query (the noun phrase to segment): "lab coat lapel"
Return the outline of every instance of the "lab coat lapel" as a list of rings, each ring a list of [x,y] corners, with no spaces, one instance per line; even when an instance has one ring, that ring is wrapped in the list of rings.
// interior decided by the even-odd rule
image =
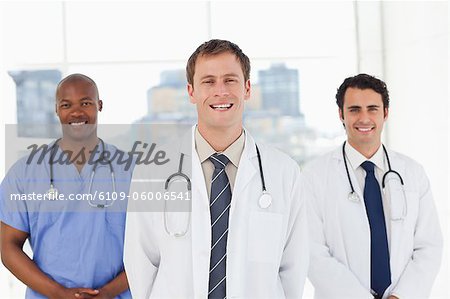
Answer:
[[[207,297],[209,274],[209,264],[211,235],[209,205],[206,186],[200,161],[197,153],[195,149],[195,125],[192,129],[191,146],[192,168],[192,215],[191,219],[192,225],[191,229],[192,241],[192,258],[194,293],[195,298],[202,298]]]
[[[257,171],[253,163],[253,159],[256,159],[257,155],[256,152],[255,143],[253,139],[247,131],[245,131],[246,136],[244,148],[241,157],[238,167],[238,170],[236,175],[234,187],[232,191],[232,198],[230,210],[230,219],[232,219],[237,200],[243,200],[239,199],[246,194],[245,189],[246,187],[253,178]]]
[[[340,147],[333,153],[333,158],[337,160],[337,162],[338,172],[341,178],[344,178],[348,187],[349,192],[350,194],[351,188],[349,184],[342,153],[342,147]],[[361,203],[364,199],[363,197],[363,193],[361,190],[356,177],[352,168],[347,158],[347,164],[351,181],[354,189],[356,193],[359,197]],[[365,213],[365,208],[363,203],[364,211]]]
[[[405,220],[392,220],[389,214],[388,218],[390,222],[390,238],[389,242],[390,246],[390,259],[391,275],[396,278],[397,274],[396,272],[397,270],[395,266],[397,261],[401,260],[402,250],[403,243],[405,238],[404,231]],[[405,169],[405,165],[404,160],[398,159],[397,154],[388,150],[388,154],[390,159],[391,165],[391,169],[397,171],[404,178]],[[391,212],[392,210],[392,201],[403,201],[403,198],[391,198],[389,203]]]
[[[364,286],[370,287],[370,263],[364,263],[360,261],[370,261],[370,229],[366,213],[363,195],[353,170],[348,163],[350,177],[355,191],[359,197],[359,201],[352,201],[347,198],[351,190],[345,168],[342,152],[342,146],[333,153],[334,167],[336,167],[332,173],[338,173],[336,180],[332,185],[335,191],[332,191],[338,202],[336,209],[340,216],[338,218],[339,223],[335,229],[340,229],[341,240],[343,248],[347,248],[347,259],[345,262],[352,270]],[[329,179],[333,179],[332,175]]]

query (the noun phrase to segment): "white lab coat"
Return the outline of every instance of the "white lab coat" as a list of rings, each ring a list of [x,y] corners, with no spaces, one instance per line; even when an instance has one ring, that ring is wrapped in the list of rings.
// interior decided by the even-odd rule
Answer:
[[[262,188],[255,143],[247,131],[245,145],[239,164],[232,196],[230,213],[227,252],[227,298],[301,298],[309,261],[308,233],[306,223],[306,203],[301,195],[299,167],[291,158],[275,149],[259,144],[266,186],[273,198],[271,206],[265,209],[260,208],[258,203]],[[167,234],[164,228],[164,212],[145,213],[129,212],[127,218],[124,261],[131,292],[134,298],[207,298],[208,288],[211,239],[209,200],[201,165],[193,142],[189,142],[189,150],[183,150],[192,160],[192,213],[191,222],[188,232],[184,237],[176,238]],[[168,214],[172,220],[176,217],[183,218],[172,212]],[[172,172],[179,168],[174,164]]]
[[[309,278],[315,288],[315,298],[374,298],[370,293],[370,229],[363,201],[356,202],[348,200],[350,188],[340,147],[336,150],[310,163],[302,174],[308,201],[308,215],[311,243],[311,256]],[[391,276],[391,286],[385,291],[383,299],[392,293],[402,299],[417,298],[427,298],[440,265],[442,249],[442,236],[429,183],[423,169],[418,163],[403,155],[388,150],[392,168],[403,176],[407,204],[407,217],[403,220],[393,220],[388,216],[386,221],[390,231],[389,245]],[[388,203],[392,213],[400,214],[397,209],[403,209],[403,200],[392,197]],[[362,201],[363,194],[351,167],[348,168],[355,189]]]

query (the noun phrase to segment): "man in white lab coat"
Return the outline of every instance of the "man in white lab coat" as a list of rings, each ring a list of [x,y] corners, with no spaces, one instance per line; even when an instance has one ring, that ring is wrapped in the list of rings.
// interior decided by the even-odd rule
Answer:
[[[442,249],[442,237],[429,183],[422,167],[410,158],[386,149],[381,142],[381,135],[389,110],[389,94],[384,82],[372,76],[360,74],[346,79],[339,88],[336,97],[340,118],[347,132],[347,141],[341,147],[309,164],[304,171],[305,192],[308,198],[308,214],[311,242],[311,258],[309,278],[314,286],[316,298],[428,298],[440,265]]]
[[[190,134],[192,142],[181,150],[188,160],[192,160],[192,215],[179,221],[173,218],[183,218],[181,214],[163,212],[129,212],[127,219],[124,262],[133,298],[301,298],[309,261],[308,248],[308,233],[306,225],[306,205],[301,194],[299,169],[297,164],[284,154],[270,147],[255,142],[242,123],[244,104],[250,97],[250,63],[248,58],[237,45],[225,40],[211,40],[199,46],[189,59],[187,66],[188,91],[191,102],[197,106],[198,122]],[[174,227],[186,220],[176,232]]]

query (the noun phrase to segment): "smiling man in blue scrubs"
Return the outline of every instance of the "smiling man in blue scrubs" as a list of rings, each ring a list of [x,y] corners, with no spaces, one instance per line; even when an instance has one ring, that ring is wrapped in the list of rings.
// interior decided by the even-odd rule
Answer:
[[[73,198],[103,192],[128,194],[132,169],[127,169],[125,164],[110,159],[110,164],[99,158],[104,153],[112,155],[119,151],[116,147],[104,143],[97,135],[97,117],[103,106],[95,82],[85,75],[73,74],[62,80],[57,87],[56,96],[56,112],[62,125],[63,137],[48,145],[46,152],[41,151],[33,156],[24,157],[13,165],[1,184],[0,193],[0,205],[2,262],[16,277],[28,286],[25,298],[131,298],[122,263],[126,200],[120,200],[100,203],[98,199],[94,200],[74,200]],[[23,250],[23,245],[28,238],[33,252],[33,260]],[[53,192],[57,200],[51,198],[49,190],[58,192]],[[76,154],[67,159],[69,151]],[[96,166],[94,180],[90,178]],[[40,196],[47,200],[35,200]],[[71,200],[60,200],[64,197]],[[53,187],[49,186],[53,180]]]

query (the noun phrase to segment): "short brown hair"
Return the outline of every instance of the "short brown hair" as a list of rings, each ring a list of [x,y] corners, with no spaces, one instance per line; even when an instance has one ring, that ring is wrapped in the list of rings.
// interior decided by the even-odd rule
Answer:
[[[229,41],[225,40],[216,39],[212,39],[204,43],[197,48],[188,60],[186,68],[186,72],[187,80],[189,84],[193,84],[193,79],[195,71],[195,67],[196,61],[199,56],[217,55],[225,52],[229,52],[235,55],[239,61],[243,72],[245,81],[247,81],[250,77],[250,60],[237,45]]]

